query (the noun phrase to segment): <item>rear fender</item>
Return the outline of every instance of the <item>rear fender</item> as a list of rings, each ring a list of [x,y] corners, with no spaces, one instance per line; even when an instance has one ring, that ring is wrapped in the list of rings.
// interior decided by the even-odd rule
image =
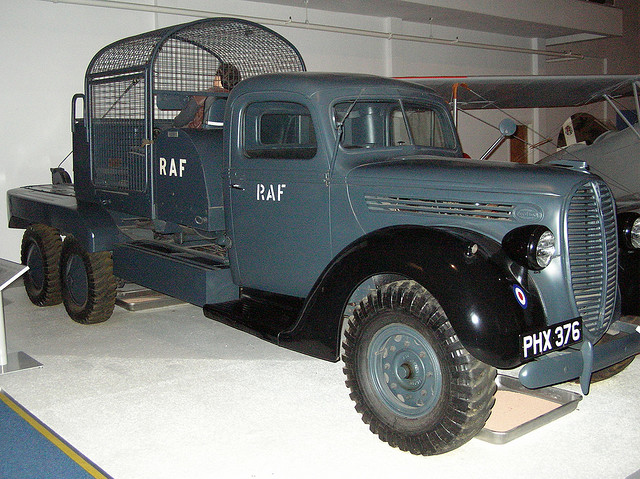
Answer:
[[[101,206],[93,203],[79,202],[72,195],[52,194],[33,188],[24,187],[11,190],[7,193],[9,216],[9,228],[26,228],[31,224],[43,224],[59,230],[62,235],[73,235],[88,252],[112,250],[114,245],[126,240],[120,232],[112,216]]]
[[[290,330],[280,334],[280,345],[333,361],[339,360],[341,327],[346,304],[356,288],[369,278],[381,274],[399,275],[416,281],[426,288],[441,304],[459,338],[468,351],[480,361],[498,368],[513,368],[520,364],[520,333],[543,328],[547,324],[536,290],[528,284],[527,270],[515,264],[505,255],[497,242],[472,232],[460,230],[446,230],[412,226],[386,228],[366,235],[344,249],[323,272],[308,297],[296,325]],[[516,298],[514,287],[520,287],[526,299],[526,304],[521,304]]]

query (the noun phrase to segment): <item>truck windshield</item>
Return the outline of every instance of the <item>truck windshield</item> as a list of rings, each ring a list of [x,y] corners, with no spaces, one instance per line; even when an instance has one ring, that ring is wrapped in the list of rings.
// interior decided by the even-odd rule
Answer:
[[[430,105],[411,102],[402,102],[397,99],[387,101],[368,101],[344,102],[336,104],[334,108],[334,119],[336,123],[343,123],[342,147],[347,149],[362,148],[388,147],[410,145],[437,148],[455,149],[455,136],[448,121],[446,121],[446,113]]]

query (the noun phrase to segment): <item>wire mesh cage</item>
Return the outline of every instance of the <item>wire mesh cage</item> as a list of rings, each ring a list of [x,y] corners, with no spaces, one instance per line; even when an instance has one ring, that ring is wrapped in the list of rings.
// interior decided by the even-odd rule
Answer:
[[[149,168],[153,147],[152,139],[154,127],[167,125],[179,111],[158,107],[157,96],[164,93],[182,93],[189,96],[200,94],[208,95],[212,91],[228,93],[239,80],[265,73],[304,71],[305,65],[297,49],[279,34],[257,23],[231,18],[211,18],[157,30],[117,41],[98,52],[89,65],[86,76],[87,105],[89,114],[89,136],[92,166],[92,179],[95,186],[105,190],[145,192],[149,186]],[[233,80],[217,88],[215,82],[222,66],[233,72]]]
[[[90,96],[93,100],[90,105],[90,113],[92,120],[93,178],[94,185],[101,188],[143,192],[147,189],[147,176],[145,172],[146,154],[144,145],[145,131],[145,80],[142,75],[118,77],[105,82],[95,82],[91,84]]]

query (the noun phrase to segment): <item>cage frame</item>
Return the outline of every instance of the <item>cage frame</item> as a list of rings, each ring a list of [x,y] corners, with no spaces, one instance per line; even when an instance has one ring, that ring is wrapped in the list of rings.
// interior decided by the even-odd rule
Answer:
[[[228,62],[238,69],[242,79],[265,73],[296,71],[306,71],[304,60],[294,45],[278,33],[260,24],[247,20],[229,17],[213,17],[162,28],[117,40],[98,51],[88,65],[85,76],[85,118],[90,159],[90,179],[98,197],[104,202],[115,200],[124,193],[128,194],[130,206],[123,207],[124,212],[153,218],[153,185],[154,129],[161,120],[156,102],[159,93],[180,93],[184,95],[212,95],[206,87],[214,76],[213,66]],[[111,153],[102,151],[105,145],[120,141],[115,133],[112,140],[100,139],[99,125],[109,121],[125,123],[133,117],[132,138],[125,141],[140,143],[139,161],[143,164],[143,175],[135,185],[128,178],[118,179],[115,165],[118,161],[123,164],[130,162],[128,153],[121,153],[122,158],[111,159]],[[137,109],[119,118],[114,111],[115,106],[127,108],[130,102]],[[160,62],[172,62],[183,65],[172,73],[171,69],[160,71]],[[98,182],[98,171],[107,171],[112,168],[115,180],[110,182],[108,174]],[[182,59],[178,51],[173,58],[171,48],[195,52],[192,59],[186,54]],[[122,100],[142,82],[143,93],[135,91],[130,95],[143,95]],[[131,80],[130,86],[118,91],[116,83]],[[113,96],[105,100],[108,95],[99,90],[114,87]],[[191,60],[196,71],[185,70]],[[123,152],[132,145],[116,146]],[[180,81],[192,87],[179,89]],[[169,86],[159,87],[161,81],[167,81]],[[115,98],[113,104],[107,108],[109,102]],[[181,75],[192,79],[187,81]],[[177,87],[171,89],[171,82]],[[215,95],[226,96],[219,92]],[[121,174],[127,177],[127,171]]]

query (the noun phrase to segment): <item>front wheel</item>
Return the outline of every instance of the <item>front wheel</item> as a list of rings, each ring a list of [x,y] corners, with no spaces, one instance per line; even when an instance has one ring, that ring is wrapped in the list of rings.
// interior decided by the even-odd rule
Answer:
[[[466,443],[481,430],[489,416],[494,403],[496,370],[474,359],[461,344],[437,300],[415,281],[398,281],[387,285],[369,295],[354,311],[345,332],[343,360],[349,388],[357,410],[373,432],[390,445],[415,454],[432,455],[448,452]]]
[[[61,257],[61,272],[62,294],[63,301],[68,314],[74,321],[84,324],[98,323],[108,320],[114,309],[116,294],[116,280],[113,274],[113,264],[110,252],[101,252],[89,253],[72,237],[67,237],[63,243]]]

